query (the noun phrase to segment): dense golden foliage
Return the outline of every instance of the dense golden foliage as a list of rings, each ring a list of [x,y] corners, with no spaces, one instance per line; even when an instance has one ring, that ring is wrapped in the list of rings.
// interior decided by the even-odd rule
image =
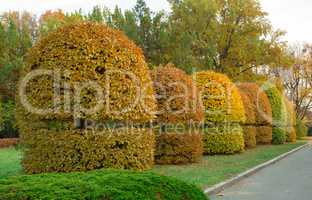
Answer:
[[[221,154],[232,154],[239,153],[244,151],[244,137],[242,128],[238,125],[232,126],[228,126],[224,125],[219,127],[207,128],[205,130],[205,134],[203,135],[204,149],[204,154],[208,155]]]
[[[92,119],[144,122],[154,119],[154,113],[156,106],[150,75],[141,50],[121,32],[109,28],[102,24],[90,23],[85,22],[65,26],[49,34],[38,42],[30,51],[26,58],[26,65],[23,74],[37,70],[52,70],[61,72],[60,81],[60,96],[61,102],[55,106],[52,101],[53,93],[54,89],[53,84],[53,79],[49,76],[39,76],[32,80],[28,85],[27,96],[30,103],[38,108],[61,109],[58,114],[45,115],[40,117],[47,119],[66,119],[76,117]],[[95,82],[102,90],[105,95],[104,107],[97,112],[90,114],[85,113],[83,109],[79,109],[77,102],[72,103],[71,108],[76,112],[66,112],[64,109],[65,100],[62,94],[67,92],[73,101],[74,97],[81,97],[81,108],[93,108],[100,99],[96,98],[96,88],[86,85],[86,87],[80,91],[75,90],[75,84],[79,83],[80,86],[91,81]],[[69,88],[64,88],[64,83],[68,84]]]
[[[154,159],[155,137],[149,130],[127,127],[107,130],[101,132],[79,129],[74,122],[76,118],[92,120],[100,123],[125,122],[145,123],[155,118],[156,104],[152,83],[147,65],[144,60],[141,50],[122,33],[107,27],[105,25],[88,22],[68,25],[56,30],[40,40],[30,51],[26,59],[25,69],[22,74],[22,78],[36,70],[53,70],[55,76],[53,78],[49,75],[37,76],[29,82],[26,88],[27,99],[34,107],[42,109],[55,109],[59,111],[42,115],[25,109],[21,104],[21,97],[18,97],[16,117],[18,126],[21,132],[21,142],[24,147],[23,167],[27,173],[82,171],[103,168],[111,168],[134,169],[142,170],[152,168]],[[92,108],[99,102],[105,105],[96,112],[88,113],[83,108]],[[104,99],[96,98],[96,88],[104,93]],[[82,86],[90,81],[98,87],[87,86],[77,90],[77,86]],[[53,100],[55,93],[59,98],[59,102],[55,105]],[[70,99],[70,109],[66,111],[66,100]],[[56,76],[60,84],[54,85]],[[76,97],[81,99],[80,103],[75,101]]]
[[[255,83],[243,83],[238,85],[238,86],[243,93],[248,96],[256,116],[255,117],[255,124],[258,125],[268,125],[272,123],[272,111],[269,99],[268,98],[264,91]]]
[[[149,169],[153,166],[154,156],[153,150],[155,143],[155,137],[151,130],[143,129],[126,129],[121,128],[103,131],[96,134],[92,131],[82,130],[66,130],[61,132],[55,130],[41,129],[23,135],[22,140],[27,144],[22,162],[25,171],[29,174],[47,172],[62,172],[83,171],[104,168],[135,169],[140,170]]]
[[[201,97],[205,111],[205,122],[222,123],[235,123],[245,122],[245,113],[243,104],[241,98],[240,94],[237,88],[226,75],[218,73],[211,71],[202,71],[204,72],[199,72],[194,75],[194,78],[199,89],[201,94]]]
[[[272,142],[272,126],[268,125],[269,126],[256,126],[256,137],[257,145],[264,145],[271,144]]]
[[[245,114],[246,118],[246,122],[245,120],[244,125],[254,125],[256,120],[256,110],[253,108],[255,108],[248,96],[241,90],[239,89],[242,100],[244,105]]]
[[[159,67],[153,70],[151,74],[154,85],[158,107],[157,118],[156,122],[162,127],[165,126],[176,126],[180,125],[187,126],[200,123],[202,122],[204,117],[203,112],[203,108],[200,100],[199,93],[191,77],[181,70],[175,67],[171,64],[169,64],[164,67]],[[157,139],[155,157],[157,164],[182,164],[198,162],[202,156],[202,144],[201,135],[199,132],[186,128],[188,130],[178,131],[167,131],[157,132]]]
[[[202,139],[202,135],[200,132],[192,131],[186,131],[182,133],[172,132],[173,133],[168,132],[163,134],[156,134],[158,135],[156,140],[157,146],[155,154],[155,162],[158,164],[180,164],[195,163],[200,161],[202,157],[203,152]]]
[[[297,140],[297,135],[295,127],[291,126],[293,127],[286,127],[286,142],[295,143]]]
[[[249,149],[254,148],[255,148],[257,144],[256,140],[256,136],[257,130],[255,126],[249,125],[246,125],[242,126],[244,133],[244,137],[245,147]]]
[[[154,83],[155,92],[157,97],[157,101],[158,111],[156,115],[158,123],[164,123],[175,124],[179,123],[202,122],[203,120],[203,108],[200,100],[199,93],[197,89],[195,84],[190,76],[180,69],[176,68],[171,64],[169,64],[164,67],[159,67],[155,69],[151,72],[152,79]]]

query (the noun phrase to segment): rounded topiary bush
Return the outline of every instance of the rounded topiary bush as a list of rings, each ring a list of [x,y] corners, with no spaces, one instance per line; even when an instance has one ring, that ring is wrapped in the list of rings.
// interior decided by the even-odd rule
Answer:
[[[86,173],[50,174],[11,177],[0,180],[0,195],[2,200],[21,199],[59,199],[60,197],[63,199],[73,199],[80,200],[91,199],[96,200],[111,199],[115,200],[136,199],[149,199],[188,200],[206,200],[208,199],[201,189],[195,186],[176,179],[171,177],[161,176],[152,173],[148,173],[125,171],[106,170],[104,171],[95,171]]]
[[[237,88],[226,75],[221,74],[210,71],[205,71],[203,72],[199,72],[194,75],[194,78],[200,91],[201,97],[205,111],[205,125],[206,123],[205,133],[203,137],[204,145],[204,154],[228,154],[240,152],[244,150],[244,140],[243,131],[239,124],[245,122],[245,113],[243,103],[239,92]]]
[[[257,144],[271,144],[272,140],[272,111],[271,107],[270,102],[265,92],[255,83],[243,83],[238,85],[239,88],[242,94],[243,92],[248,98],[250,102],[250,106],[247,107],[247,109],[252,110],[254,110],[255,116],[255,120],[253,124],[250,120],[250,122],[254,126],[255,126],[257,130],[256,137]]]
[[[240,93],[244,106],[246,118],[246,120],[245,122],[241,124],[244,132],[244,136],[245,146],[247,148],[252,148],[256,147],[256,128],[254,127],[255,125],[255,116],[256,118],[254,107],[251,102],[249,98],[244,92],[240,90]]]
[[[272,143],[275,144],[284,144],[286,141],[286,131],[285,127],[287,123],[286,121],[287,119],[286,107],[283,96],[280,92],[277,87],[272,84],[267,83],[262,86],[263,91],[264,90],[268,97],[271,105],[272,111],[272,123],[273,127],[272,138]]]
[[[156,121],[161,128],[156,130],[157,134],[157,142],[155,156],[157,164],[176,164],[191,163],[200,161],[202,156],[202,137],[200,131],[194,131],[188,127],[193,124],[197,124],[203,122],[203,109],[196,86],[193,82],[192,78],[183,71],[175,67],[171,64],[169,64],[164,67],[159,67],[153,70],[151,74],[154,84],[155,91],[157,99],[158,111],[156,115],[157,117]],[[181,130],[163,130],[169,126],[183,126]]]
[[[153,167],[155,138],[149,129],[139,129],[125,126],[127,122],[143,124],[155,119],[156,103],[151,78],[141,50],[121,32],[96,23],[84,22],[65,26],[49,34],[36,43],[26,57],[25,66],[20,83],[21,88],[19,92],[17,113],[18,125],[21,131],[21,141],[25,148],[23,163],[26,172],[33,173],[56,171],[76,171],[103,168],[147,169]],[[109,128],[100,131],[92,126],[88,127],[87,121],[103,124],[109,124]],[[115,130],[110,129],[115,123],[122,124]],[[29,74],[40,73],[25,82],[29,76]],[[32,107],[38,109],[30,109],[24,106],[26,101]]]

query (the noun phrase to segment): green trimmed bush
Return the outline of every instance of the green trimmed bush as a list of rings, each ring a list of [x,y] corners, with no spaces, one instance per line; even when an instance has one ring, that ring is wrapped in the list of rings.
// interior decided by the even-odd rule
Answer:
[[[300,139],[307,136],[308,132],[308,126],[307,128],[306,124],[304,120],[297,119],[296,121],[296,125],[295,127],[297,135],[297,139]]]
[[[22,162],[26,173],[85,171],[105,167],[109,168],[136,169],[142,170],[149,169],[153,166],[154,159],[155,137],[150,130],[130,127],[126,128],[124,124],[133,123],[140,125],[155,120],[156,102],[151,78],[142,51],[121,32],[98,23],[84,22],[63,26],[40,40],[30,50],[25,60],[25,65],[20,82],[31,72],[38,70],[53,70],[54,76],[44,75],[37,76],[30,80],[26,86],[26,93],[24,98],[18,96],[18,105],[16,114],[18,127],[21,131],[21,143],[24,147],[24,156]],[[123,123],[122,128],[101,131],[85,129],[85,122],[91,120],[102,124]],[[38,113],[32,112],[23,107],[22,100],[26,100],[35,108],[56,110],[58,112]],[[97,103],[101,106],[94,112],[88,112],[85,110],[94,108]],[[54,104],[55,94],[59,101]],[[59,79],[55,85],[54,78]],[[67,100],[71,100],[69,105]]]
[[[273,126],[272,131],[272,144],[276,144],[276,145],[280,144],[284,144],[286,142],[287,136],[286,127],[279,127]]]
[[[101,200],[105,199],[110,200],[144,200],[148,199],[153,200],[206,200],[208,199],[202,191],[195,186],[170,177],[161,176],[151,173],[142,173],[126,171],[118,171],[109,170],[105,171],[96,171],[85,173],[51,174],[11,177],[0,180],[0,195],[2,200],[46,199],[71,199],[84,200],[86,199]]]
[[[188,127],[193,124],[197,124],[203,122],[203,107],[200,100],[198,91],[195,84],[193,82],[192,78],[183,71],[177,68],[173,64],[169,64],[164,67],[159,67],[153,70],[151,74],[155,90],[158,108],[157,117],[156,121],[160,127],[160,131],[156,131],[157,139],[155,157],[155,162],[158,164],[181,164],[197,162],[201,160],[203,149],[202,150],[201,132],[190,129]],[[184,130],[173,131],[163,130],[163,127],[178,126],[183,124]]]
[[[272,143],[277,145],[280,144],[284,144],[286,141],[286,134],[287,136],[286,129],[284,128],[287,124],[287,112],[285,103],[283,95],[280,92],[277,88],[277,87],[272,84],[267,83],[262,86],[263,91],[264,90],[268,97],[271,105],[272,111],[272,123],[273,127],[272,138]]]

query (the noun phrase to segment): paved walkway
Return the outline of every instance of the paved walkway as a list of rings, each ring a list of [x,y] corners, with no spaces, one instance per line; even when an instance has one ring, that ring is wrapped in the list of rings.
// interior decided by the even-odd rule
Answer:
[[[312,145],[309,146],[273,165],[260,171],[256,174],[248,178],[243,180],[220,194],[223,196],[212,197],[211,200],[312,200]]]

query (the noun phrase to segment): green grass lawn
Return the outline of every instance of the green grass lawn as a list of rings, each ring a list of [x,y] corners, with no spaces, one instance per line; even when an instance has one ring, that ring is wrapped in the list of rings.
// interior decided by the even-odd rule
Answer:
[[[304,144],[306,142],[299,142],[295,144],[289,144],[277,146],[260,146],[255,149],[247,151],[241,154],[228,156],[206,156],[201,163],[189,165],[173,166],[156,166],[152,171],[161,175],[172,176],[177,178],[197,185],[203,188],[221,182],[257,165],[265,162]],[[20,151],[13,148],[9,148],[7,149],[0,149],[0,178],[10,176],[23,174],[20,162],[21,155]]]
[[[201,163],[197,164],[190,165],[184,166],[157,166],[153,171],[159,174],[163,175],[172,176],[197,185],[203,188],[219,183],[243,172],[247,170],[272,159],[278,156],[302,145],[306,142],[299,142],[295,144],[288,144],[276,146],[260,146],[252,150],[248,150],[241,154],[226,156],[206,156]]]

